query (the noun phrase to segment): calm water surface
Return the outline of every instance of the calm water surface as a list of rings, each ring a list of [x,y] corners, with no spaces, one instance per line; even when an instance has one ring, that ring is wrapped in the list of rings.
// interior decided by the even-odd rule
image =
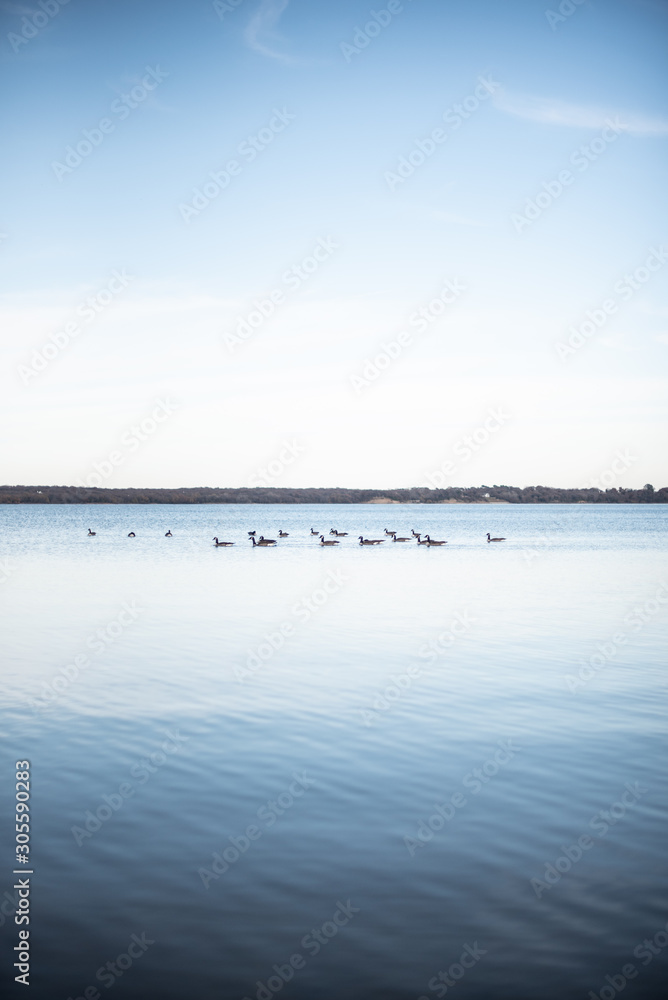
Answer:
[[[665,646],[668,600],[666,509],[660,506],[497,506],[6,506],[0,508],[0,592],[4,610],[3,775],[4,857],[0,937],[9,983],[17,932],[12,916],[13,763],[31,761],[33,985],[28,993],[11,983],[10,994],[48,1000],[112,992],[112,998],[394,1000],[455,995],[459,1000],[610,997],[624,964],[638,971],[624,988],[625,998],[658,998],[668,952],[633,951],[668,922],[665,858]],[[439,549],[389,541],[372,549],[357,546],[357,534],[384,539],[384,527],[409,535],[412,527],[450,543]],[[279,528],[290,533],[275,549],[251,549],[246,532],[276,538]],[[321,548],[310,528],[348,531],[340,546]],[[214,549],[212,535],[237,543],[230,549]],[[486,531],[508,539],[488,546]]]

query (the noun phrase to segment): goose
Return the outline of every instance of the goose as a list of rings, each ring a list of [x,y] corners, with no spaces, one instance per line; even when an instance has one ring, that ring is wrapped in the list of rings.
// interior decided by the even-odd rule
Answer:
[[[428,545],[431,543],[426,539],[428,538],[423,539],[421,538],[421,534],[417,534],[416,536],[416,540],[418,545]]]
[[[392,531],[385,528],[384,531],[385,534],[389,536],[391,536],[396,535],[396,531]]]
[[[133,538],[137,536],[135,534],[132,530],[128,535],[127,537],[131,537]]]
[[[323,534],[320,537],[320,544],[323,546],[332,546],[340,543],[338,539],[325,539]]]
[[[416,538],[420,538],[420,533],[415,532],[414,529],[411,529],[411,532],[412,536]]]
[[[288,537],[289,535],[290,534],[279,529],[279,537]]]
[[[271,546],[276,544],[276,540],[264,539],[262,535],[258,541],[255,540],[255,537],[251,536],[251,540],[254,547],[266,547]]]
[[[247,534],[251,537],[255,536],[256,535],[256,531],[248,531]]]
[[[397,538],[396,533],[392,533],[392,541],[395,542],[406,542],[410,541],[410,538],[406,537],[398,537]]]
[[[311,528],[310,530],[310,534],[313,536],[319,536],[319,531],[314,530],[316,529]]]
[[[165,537],[173,537],[171,530],[167,530],[169,531],[165,534]]]
[[[331,528],[329,533],[338,537],[347,537],[348,533],[349,532],[339,532],[337,529]]]
[[[506,538],[504,537],[498,537],[492,538],[490,537],[490,533],[487,533],[487,542],[498,542],[506,540]]]
[[[375,545],[383,543],[385,539],[364,539],[363,536],[359,536],[359,543],[362,545]]]
[[[88,532],[88,536],[95,536],[96,534],[96,532],[92,531],[89,527]]]
[[[429,533],[425,537],[427,544],[431,546],[439,546],[447,544],[447,541],[440,541],[431,539]]]
[[[226,547],[231,546],[235,544],[234,542],[219,541],[218,537],[214,536],[213,540],[215,547]]]

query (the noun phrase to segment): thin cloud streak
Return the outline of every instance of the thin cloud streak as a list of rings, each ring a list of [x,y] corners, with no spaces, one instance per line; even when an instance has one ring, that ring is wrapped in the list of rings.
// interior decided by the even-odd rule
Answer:
[[[282,14],[288,5],[289,0],[262,0],[259,8],[250,21],[245,31],[245,38],[250,47],[255,51],[270,58],[285,62],[291,62],[290,57],[269,47],[263,40],[264,36],[271,33],[272,29],[276,26]]]
[[[495,109],[517,117],[541,123],[569,127],[592,129],[600,129],[604,127],[607,120],[620,118],[625,131],[640,136],[655,136],[668,134],[668,119],[646,117],[635,113],[615,111],[593,107],[573,105],[557,100],[510,93],[506,91],[498,91],[493,97]]]

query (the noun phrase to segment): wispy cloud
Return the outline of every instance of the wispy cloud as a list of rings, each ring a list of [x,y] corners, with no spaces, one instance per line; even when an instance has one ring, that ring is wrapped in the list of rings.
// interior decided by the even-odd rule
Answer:
[[[290,57],[273,47],[273,42],[278,40],[273,31],[286,7],[288,6],[289,0],[262,0],[260,6],[247,25],[245,32],[246,41],[254,51],[271,58],[290,63]]]
[[[604,127],[608,119],[619,118],[625,130],[630,133],[643,136],[664,135],[668,134],[668,120],[661,118],[654,118],[632,112],[569,104],[555,99],[536,97],[499,90],[493,97],[493,103],[498,110],[525,119],[545,124],[588,129],[599,129]]]

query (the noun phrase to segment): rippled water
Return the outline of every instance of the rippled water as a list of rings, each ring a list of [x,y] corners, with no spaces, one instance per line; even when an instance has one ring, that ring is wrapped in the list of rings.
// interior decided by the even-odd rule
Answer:
[[[259,998],[387,1000],[454,995],[461,1000],[610,997],[634,966],[628,997],[658,997],[668,949],[661,950],[668,913],[665,872],[665,638],[668,602],[666,510],[660,506],[29,506],[0,508],[0,573],[6,651],[2,700],[3,814],[10,819],[14,760],[31,760],[32,851],[31,940],[33,1000],[101,995],[209,1000]],[[13,827],[8,822],[0,935],[8,977],[18,933],[12,918]],[[389,541],[384,527],[449,539],[441,549]],[[275,549],[252,549],[246,532],[276,538],[279,528],[290,533]],[[309,529],[349,531],[339,546],[321,548]],[[387,540],[374,548],[357,545],[358,533]],[[236,541],[232,548],[214,549],[211,536]],[[508,540],[487,545],[486,531]]]

